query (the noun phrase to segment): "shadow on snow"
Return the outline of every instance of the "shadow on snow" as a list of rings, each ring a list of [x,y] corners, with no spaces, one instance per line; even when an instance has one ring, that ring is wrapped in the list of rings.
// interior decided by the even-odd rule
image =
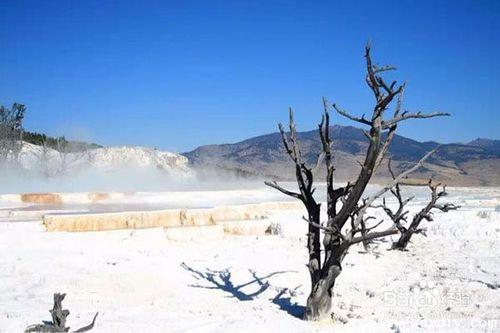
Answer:
[[[270,299],[271,303],[278,305],[280,310],[284,311],[297,318],[302,319],[305,307],[291,301],[292,297],[296,296],[297,290],[301,287],[300,285],[293,289],[277,287],[271,287],[268,279],[274,276],[295,271],[277,271],[260,277],[254,270],[249,270],[253,278],[247,282],[241,284],[235,285],[231,279],[232,277],[231,271],[227,268],[223,270],[217,270],[205,269],[205,271],[197,270],[183,262],[181,267],[193,274],[194,278],[208,282],[208,285],[192,284],[190,287],[208,289],[219,289],[229,294],[240,301],[249,301],[253,300],[258,296],[270,288],[277,291],[276,296]],[[257,291],[250,293],[245,293],[242,289],[252,285],[258,286]]]

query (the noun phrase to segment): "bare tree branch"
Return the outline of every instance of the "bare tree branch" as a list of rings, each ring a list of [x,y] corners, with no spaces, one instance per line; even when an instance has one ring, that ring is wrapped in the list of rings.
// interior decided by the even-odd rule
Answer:
[[[380,67],[379,67],[375,65],[372,66],[374,74],[376,74],[387,71],[396,70],[397,68],[395,66],[389,65],[384,66]]]
[[[431,118],[441,116],[448,116],[452,115],[450,113],[442,112],[436,112],[428,114],[424,114],[421,112],[413,113],[409,113],[405,111],[400,115],[398,115],[391,119],[386,121],[382,121],[382,129],[388,129],[400,122],[409,119],[420,119]]]
[[[286,195],[299,199],[301,199],[301,195],[298,193],[290,191],[285,189],[279,185],[278,185],[276,181],[268,182],[270,181],[266,181],[263,183],[268,186],[278,190],[279,191]]]
[[[364,200],[364,205],[356,213],[356,218],[354,222],[354,228],[358,228],[363,219],[367,209],[371,206],[374,201],[398,184],[402,179],[422,166],[423,162],[435,152],[438,148],[435,148],[422,157],[413,167],[403,172],[395,178],[381,189],[371,196]]]
[[[431,192],[431,198],[428,204],[423,208],[416,214],[414,216],[408,228],[402,229],[401,235],[397,242],[392,245],[394,249],[404,250],[409,242],[413,234],[420,233],[425,234],[422,229],[419,228],[420,223],[424,220],[431,221],[433,220],[432,215],[432,210],[437,209],[446,212],[460,208],[460,206],[448,203],[441,205],[436,203],[440,198],[446,196],[446,187],[442,185],[442,190],[438,191],[441,183],[433,184],[432,180],[429,180],[428,185]]]
[[[332,105],[338,114],[339,114],[351,120],[367,125],[371,126],[372,125],[371,121],[367,120],[363,114],[361,117],[357,117],[350,114],[346,111],[342,109],[340,109],[335,103]]]
[[[375,167],[375,172],[379,168],[391,144],[397,129],[397,124],[394,124],[394,125],[390,127],[385,140],[380,151]],[[398,94],[397,104],[395,109],[394,116],[395,118],[400,112],[402,107],[402,103],[404,94],[404,90],[406,86],[406,83],[403,83],[401,91],[399,95]]]
[[[346,245],[350,246],[354,244],[366,241],[369,241],[374,239],[396,234],[398,233],[398,229],[394,226],[393,226],[388,229],[383,231],[377,232],[372,232],[368,233],[363,236],[355,237],[349,240],[348,240]]]
[[[289,107],[289,139],[287,136],[283,126],[279,123],[279,128],[284,146],[287,153],[295,164],[295,174],[297,183],[300,193],[289,191],[280,186],[275,182],[265,182],[266,185],[276,189],[287,195],[297,198],[302,201],[308,212],[308,220],[314,223],[309,223],[307,244],[309,255],[308,267],[310,272],[312,286],[320,280],[321,264],[320,227],[320,204],[318,204],[313,196],[314,192],[313,185],[313,174],[310,168],[303,162],[293,115],[293,110]]]

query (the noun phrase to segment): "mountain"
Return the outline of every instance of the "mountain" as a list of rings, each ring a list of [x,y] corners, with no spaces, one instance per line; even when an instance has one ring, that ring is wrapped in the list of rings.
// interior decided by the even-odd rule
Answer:
[[[475,147],[480,147],[493,154],[500,154],[500,140],[493,140],[481,138],[478,138],[468,143],[468,145],[477,146]]]
[[[452,185],[477,186],[500,186],[500,140],[478,139],[466,144],[448,144],[440,145],[436,142],[421,142],[397,135],[394,138],[387,157],[391,158],[394,169],[398,172],[410,167],[430,150],[439,146],[438,151],[428,159],[424,166],[410,176],[410,181],[421,182],[430,178]],[[190,152],[184,153],[194,168],[210,168],[234,171],[238,174],[250,175],[255,177],[288,180],[293,178],[293,165],[283,148],[279,132],[247,139],[238,143],[201,146]],[[363,160],[368,143],[361,129],[350,126],[337,126],[331,126],[331,132],[336,170],[335,177],[337,181],[353,180],[358,175],[360,166],[357,162]],[[304,160],[310,165],[315,166],[321,146],[318,131],[299,132],[298,136]],[[374,181],[382,181],[389,177],[386,165],[382,165],[375,177]],[[319,167],[316,174],[324,174],[324,168]]]

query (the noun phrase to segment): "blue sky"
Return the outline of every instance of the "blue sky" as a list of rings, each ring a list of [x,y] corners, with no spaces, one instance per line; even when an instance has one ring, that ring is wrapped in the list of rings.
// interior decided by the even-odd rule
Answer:
[[[90,140],[107,145],[129,144],[146,145],[182,152],[203,144],[235,142],[253,136],[275,131],[277,122],[287,120],[287,106],[294,106],[299,130],[314,129],[320,117],[322,96],[356,114],[369,113],[372,98],[363,81],[364,73],[363,47],[368,39],[372,40],[374,61],[396,65],[399,70],[390,77],[408,81],[405,106],[410,110],[447,111],[453,114],[451,119],[407,121],[400,129],[399,134],[420,140],[435,140],[443,142],[465,142],[477,137],[500,138],[499,106],[500,102],[500,1],[175,1],[4,1],[0,4],[0,104],[8,105],[15,101],[27,104],[26,128],[54,135],[64,134],[71,138]],[[332,122],[345,125],[350,123],[336,116]]]

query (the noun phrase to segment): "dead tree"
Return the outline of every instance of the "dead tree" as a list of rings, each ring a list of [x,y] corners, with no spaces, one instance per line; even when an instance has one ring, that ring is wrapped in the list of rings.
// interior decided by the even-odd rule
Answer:
[[[69,310],[62,308],[62,302],[67,294],[54,293],[54,302],[53,309],[48,311],[51,313],[52,321],[45,321],[41,324],[36,324],[28,326],[25,330],[25,333],[34,332],[68,332],[70,329],[70,327],[66,327],[66,317],[70,314]],[[92,321],[89,325],[83,327],[73,332],[85,332],[91,330],[94,326],[96,318],[98,314],[96,312]]]
[[[324,114],[318,130],[323,148],[317,162],[326,164],[327,204],[327,222],[322,224],[320,216],[320,204],[314,199],[313,174],[312,169],[306,165],[302,158],[293,117],[293,113],[290,108],[289,137],[280,123],[279,128],[285,150],[295,165],[295,174],[299,191],[295,192],[286,189],[275,182],[266,182],[267,185],[302,201],[308,213],[307,247],[309,255],[308,266],[311,282],[311,291],[308,297],[304,316],[305,320],[317,320],[330,316],[333,291],[336,279],[342,270],[342,261],[352,245],[395,234],[399,231],[396,225],[380,231],[375,230],[381,224],[367,225],[374,218],[365,216],[368,208],[373,206],[373,202],[396,185],[404,177],[418,168],[432,152],[428,153],[417,165],[396,177],[392,182],[370,197],[362,198],[366,188],[375,171],[380,165],[391,143],[398,125],[402,121],[413,118],[428,118],[450,114],[438,112],[427,114],[402,111],[401,102],[405,84],[399,85],[395,82],[387,84],[380,74],[386,71],[396,69],[391,66],[378,67],[372,63],[369,44],[366,46],[365,53],[367,75],[366,82],[375,97],[375,104],[369,118],[355,116],[333,104],[337,113],[369,128],[365,133],[369,143],[358,177],[354,182],[338,187],[334,186],[333,177],[335,169],[333,162],[332,145],[330,134],[329,103],[324,99]],[[397,102],[392,117],[388,118],[384,117],[391,104],[396,98]],[[325,232],[321,246],[320,231]]]
[[[39,142],[36,147],[38,148],[32,152],[37,161],[37,169],[38,175],[45,179],[49,179],[57,175],[61,174],[61,168],[59,168],[59,162],[56,149],[51,148],[51,138],[47,137],[44,133],[39,136]],[[56,140],[57,147],[59,146],[59,142]]]
[[[59,156],[59,166],[57,170],[57,174],[60,176],[65,174],[67,170],[68,163],[67,159],[68,153],[68,148],[69,144],[67,140],[66,140],[64,136],[61,136],[56,138],[56,151],[58,152]]]
[[[413,197],[403,199],[399,182],[391,191],[392,195],[395,197],[398,203],[398,207],[396,211],[387,206],[385,199],[380,207],[382,208],[394,223],[398,229],[400,233],[399,239],[393,243],[392,248],[399,250],[405,250],[411,238],[415,234],[421,234],[425,235],[425,230],[419,227],[422,220],[433,221],[432,210],[438,210],[445,212],[458,209],[460,206],[449,203],[439,204],[436,202],[441,198],[447,195],[446,188],[444,184],[439,191],[441,184],[439,183],[435,184],[429,179],[428,186],[431,192],[431,197],[427,205],[414,215],[409,226],[405,228],[404,223],[407,223],[407,216],[409,211],[405,210],[406,206]],[[389,162],[389,170],[394,180],[395,177]]]
[[[22,149],[23,137],[23,122],[26,109],[24,105],[15,102],[10,109],[0,105],[0,161],[17,162]]]

